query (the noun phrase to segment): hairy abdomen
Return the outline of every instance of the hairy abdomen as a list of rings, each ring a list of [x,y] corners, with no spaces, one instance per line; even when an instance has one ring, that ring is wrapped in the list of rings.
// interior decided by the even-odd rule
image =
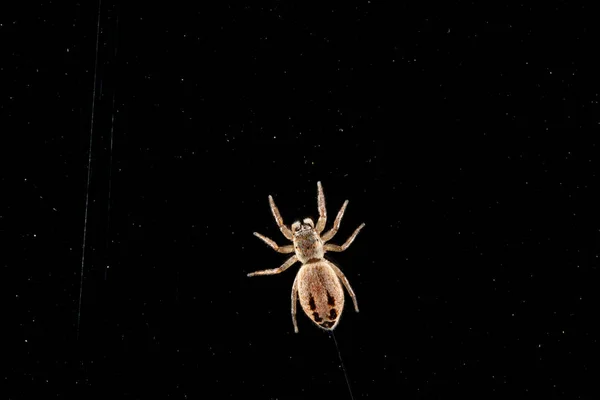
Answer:
[[[334,271],[329,265],[327,260],[321,259],[306,264],[298,271],[298,294],[301,305],[304,311],[317,325],[326,330],[330,330],[334,329],[338,322],[344,306],[344,295],[341,283]]]

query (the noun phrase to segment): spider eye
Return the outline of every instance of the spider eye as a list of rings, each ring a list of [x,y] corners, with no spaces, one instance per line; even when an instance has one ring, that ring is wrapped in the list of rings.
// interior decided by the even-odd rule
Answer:
[[[305,218],[303,222],[307,225],[311,227],[312,228],[314,228],[314,224],[312,220],[309,218]]]

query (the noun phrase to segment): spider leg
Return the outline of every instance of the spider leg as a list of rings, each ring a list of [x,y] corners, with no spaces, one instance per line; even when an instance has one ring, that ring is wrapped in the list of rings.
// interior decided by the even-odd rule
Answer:
[[[289,228],[285,225],[284,226],[283,220],[275,203],[271,195],[269,195],[269,201],[272,213],[278,226],[283,234],[287,239],[291,241],[293,240],[293,236]]]
[[[263,275],[271,275],[278,274],[284,271],[294,264],[294,263],[298,261],[297,256],[293,255],[279,267],[274,269],[265,270],[257,271],[248,274],[248,277]]]
[[[365,222],[359,226],[347,240],[343,245],[328,244],[328,243],[324,245],[324,250],[327,251],[338,252],[345,251],[354,240],[357,235],[361,229],[365,226]]]
[[[341,220],[344,214],[344,213],[349,201],[347,199],[342,206],[336,217],[334,221],[334,225],[331,230],[328,231],[321,236],[321,240],[322,239],[324,243],[332,239],[337,232],[340,226]]]
[[[257,237],[264,241],[264,242],[276,251],[280,253],[284,253],[285,254],[294,252],[294,248],[293,245],[280,246],[276,244],[273,240],[260,234],[256,232],[252,233]]]
[[[291,296],[291,311],[294,328],[295,333],[298,333],[298,329],[296,317],[296,308],[298,300],[298,284],[297,282],[298,276],[297,274],[293,284]]]
[[[332,268],[338,277],[342,282],[352,299],[353,301],[354,307],[356,312],[359,312],[359,308],[358,308],[356,296],[348,280],[341,270],[336,266],[333,263],[329,262],[329,264]]]
[[[320,181],[317,182],[318,190],[318,204],[319,218],[317,222],[315,230],[319,235],[324,229],[326,224],[327,218],[326,208],[325,204],[325,200],[322,186]]]

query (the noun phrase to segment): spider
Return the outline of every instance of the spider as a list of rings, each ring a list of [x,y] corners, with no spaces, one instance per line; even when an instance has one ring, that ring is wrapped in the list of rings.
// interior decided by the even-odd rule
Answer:
[[[299,298],[301,306],[308,317],[318,326],[325,330],[333,330],[338,324],[344,304],[343,284],[353,300],[355,311],[359,311],[355,294],[347,279],[340,269],[324,257],[325,252],[341,252],[348,248],[365,224],[363,223],[356,229],[342,246],[326,243],[336,235],[349,200],[346,200],[339,211],[332,228],[321,235],[325,227],[327,218],[324,195],[321,182],[317,182],[318,192],[318,205],[319,217],[316,224],[309,218],[294,222],[291,226],[291,230],[285,225],[272,196],[268,197],[272,213],[279,228],[283,234],[293,245],[280,246],[271,239],[256,232],[254,234],[277,252],[286,254],[295,253],[278,268],[258,271],[248,274],[249,277],[261,275],[271,275],[281,273],[298,261],[302,263],[293,284],[291,298],[291,313],[295,332],[299,333],[296,318],[296,306]]]

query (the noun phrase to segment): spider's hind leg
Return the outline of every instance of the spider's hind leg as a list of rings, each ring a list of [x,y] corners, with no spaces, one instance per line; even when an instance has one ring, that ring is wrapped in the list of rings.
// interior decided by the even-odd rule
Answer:
[[[248,274],[248,277],[263,275],[271,275],[278,274],[284,271],[294,264],[294,263],[298,261],[297,256],[293,255],[279,267],[274,269],[265,270],[257,271]]]
[[[348,280],[341,270],[336,266],[333,263],[329,262],[329,266],[333,269],[335,273],[341,281],[345,287],[349,294],[352,299],[354,306],[356,312],[359,312],[356,295],[355,294]]]
[[[296,315],[296,309],[298,301],[298,282],[297,284],[298,275],[297,275],[294,281],[292,289],[291,300],[291,311],[294,328],[295,333],[298,333],[298,329]]]

